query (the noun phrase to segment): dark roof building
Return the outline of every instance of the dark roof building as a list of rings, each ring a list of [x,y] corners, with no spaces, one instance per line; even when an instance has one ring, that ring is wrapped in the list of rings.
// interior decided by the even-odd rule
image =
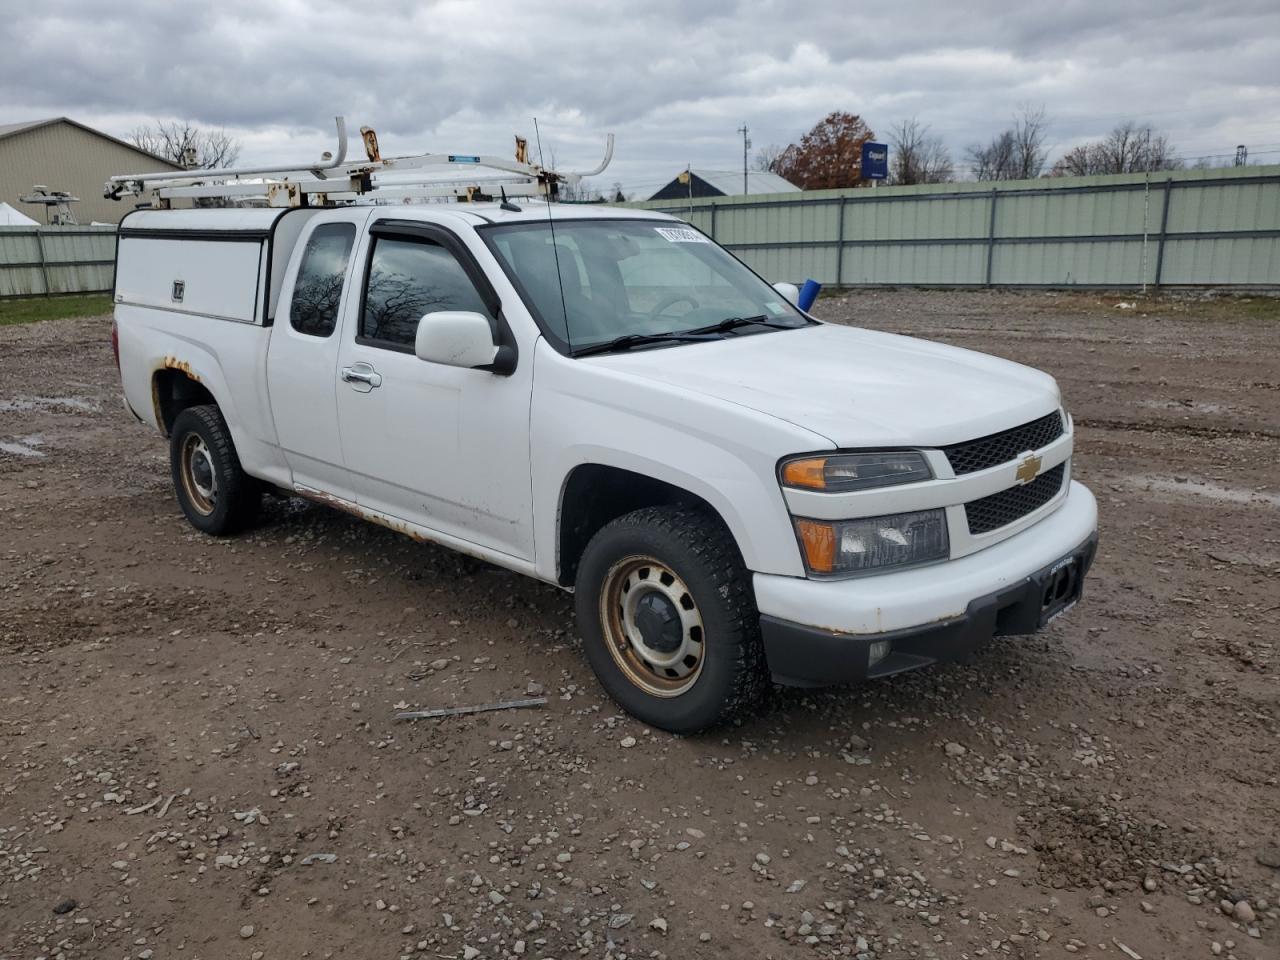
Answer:
[[[690,170],[679,175],[656,192],[648,199],[655,200],[744,195],[742,171]],[[754,195],[796,192],[800,189],[777,174],[759,171],[750,171],[747,175],[747,194]]]

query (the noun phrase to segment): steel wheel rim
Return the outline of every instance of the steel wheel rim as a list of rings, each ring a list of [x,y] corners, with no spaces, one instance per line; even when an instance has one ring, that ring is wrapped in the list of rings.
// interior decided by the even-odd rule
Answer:
[[[606,574],[600,596],[600,613],[606,644],[615,663],[632,684],[652,695],[660,697],[676,697],[690,689],[699,677],[705,661],[705,632],[700,612],[689,588],[668,565],[648,556],[629,556],[615,563]],[[678,619],[678,646],[669,650],[650,645],[637,622],[637,616],[646,597],[654,598],[658,604],[669,604]]]
[[[218,493],[217,472],[207,444],[199,434],[191,433],[183,439],[180,458],[180,472],[184,491],[193,508],[205,516],[212,514],[216,507]]]

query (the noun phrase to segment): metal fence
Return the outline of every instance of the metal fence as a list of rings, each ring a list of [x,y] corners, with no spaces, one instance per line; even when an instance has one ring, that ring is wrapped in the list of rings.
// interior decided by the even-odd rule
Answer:
[[[771,280],[812,278],[833,285],[866,285],[1080,287],[1211,286],[1280,287],[1280,166],[1110,176],[819,191],[761,197],[730,197],[631,204],[672,213],[705,231]]]
[[[0,297],[31,296],[108,291],[112,285],[116,231],[114,226],[25,226],[0,226]]]
[[[1274,166],[1095,177],[819,191],[777,195],[650,202],[630,205],[664,210],[691,221],[771,280],[812,278],[833,285],[1089,287],[1206,286],[1280,288],[1280,167]],[[115,227],[0,227],[0,297],[106,291],[112,284]]]

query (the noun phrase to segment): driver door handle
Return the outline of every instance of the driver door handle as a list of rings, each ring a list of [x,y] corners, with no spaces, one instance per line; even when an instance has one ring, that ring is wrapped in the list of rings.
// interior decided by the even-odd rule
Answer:
[[[369,363],[360,362],[350,366],[342,367],[340,373],[343,382],[364,384],[371,388],[379,387],[382,382],[382,377]]]

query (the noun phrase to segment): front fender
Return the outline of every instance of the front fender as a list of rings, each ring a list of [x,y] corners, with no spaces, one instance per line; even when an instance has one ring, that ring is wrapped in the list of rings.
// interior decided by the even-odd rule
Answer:
[[[787,507],[776,477],[776,462],[786,454],[830,446],[828,441],[795,425],[728,402],[675,389],[559,355],[540,342],[531,417],[531,461],[534,508],[536,562],[540,576],[553,581],[558,575],[558,527],[564,484],[574,469],[583,464],[598,464],[634,472],[684,489],[706,501],[717,511],[733,535],[750,571],[804,577],[804,569]]]
[[[552,517],[550,554],[556,561],[550,572],[558,578],[559,519],[563,513],[563,495],[573,469],[586,464],[618,468],[666,483],[688,492],[707,502],[718,514],[733,535],[749,570],[802,577],[804,572],[785,502],[775,482],[772,491],[743,461],[736,461],[722,450],[710,446],[680,443],[682,438],[673,431],[664,437],[674,446],[679,445],[708,469],[705,475],[691,473],[673,464],[687,462],[681,453],[675,453],[670,463],[630,451],[586,443],[569,446],[553,471],[561,478],[553,506],[542,509],[535,502],[535,518]],[[545,556],[541,549],[537,550],[539,559]]]

